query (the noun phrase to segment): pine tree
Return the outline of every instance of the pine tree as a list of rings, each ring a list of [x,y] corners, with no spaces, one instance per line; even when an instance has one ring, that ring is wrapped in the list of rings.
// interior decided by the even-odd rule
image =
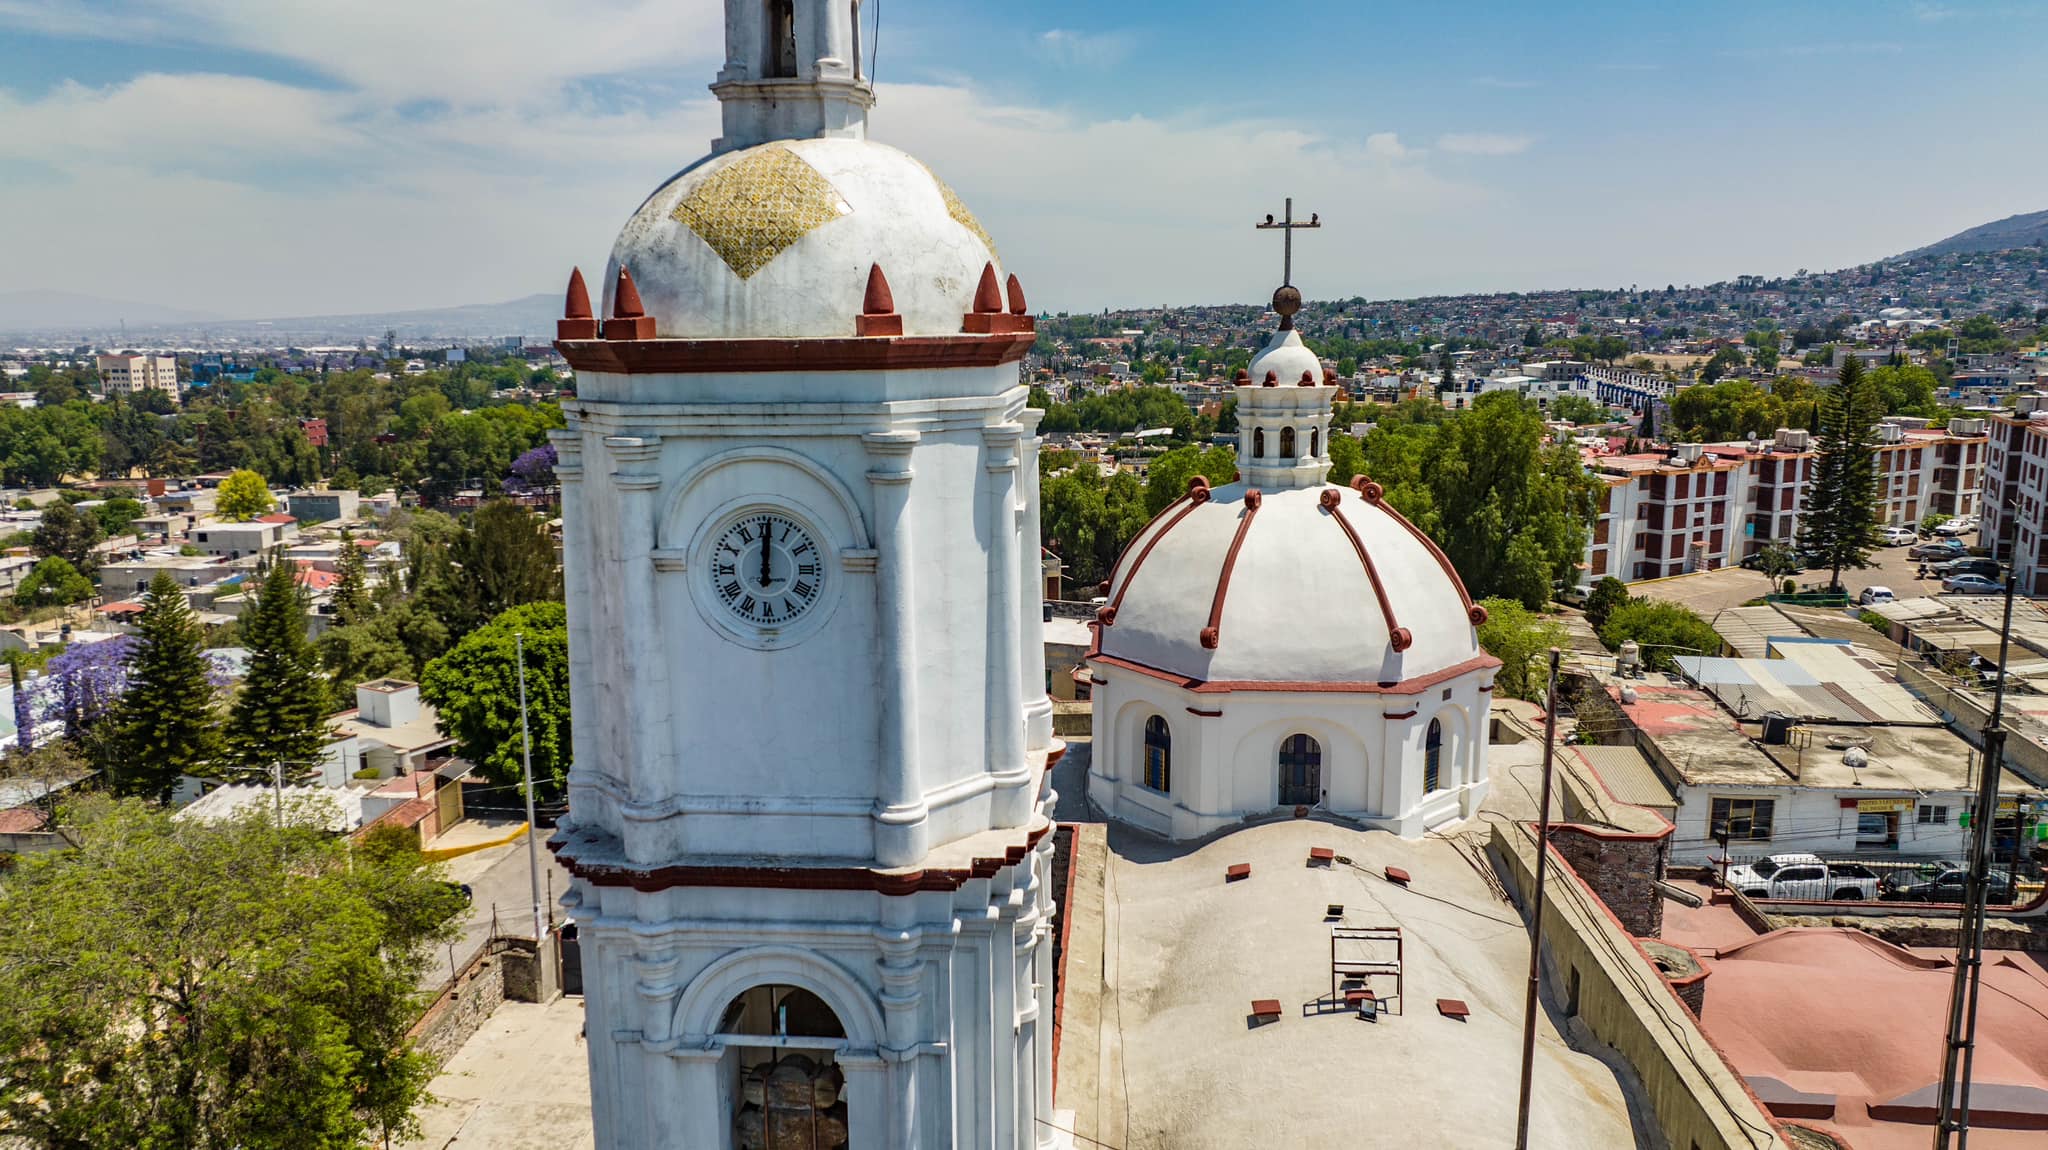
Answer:
[[[306,629],[306,596],[296,579],[296,566],[279,550],[272,558],[254,602],[243,618],[243,632],[250,654],[248,672],[231,709],[227,733],[229,757],[239,770],[267,770],[275,763],[284,762],[288,775],[316,756],[326,742],[327,688]]]
[[[114,712],[111,764],[112,783],[117,792],[167,802],[182,775],[207,773],[220,748],[217,700],[202,646],[202,627],[173,577],[159,571],[143,596],[143,609],[136,623],[135,646],[128,660],[126,692]]]
[[[351,533],[345,527],[340,534],[340,550],[337,561],[337,582],[331,596],[336,621],[339,626],[349,626],[365,621],[371,609],[371,601],[368,593],[366,564],[361,548],[357,546]]]
[[[1855,357],[1845,359],[1838,382],[1822,394],[1817,411],[1819,456],[1814,480],[1808,490],[1800,526],[1800,547],[1831,570],[1830,588],[1839,590],[1842,569],[1867,567],[1877,525],[1876,480],[1874,469],[1876,426],[1883,412],[1882,403]]]

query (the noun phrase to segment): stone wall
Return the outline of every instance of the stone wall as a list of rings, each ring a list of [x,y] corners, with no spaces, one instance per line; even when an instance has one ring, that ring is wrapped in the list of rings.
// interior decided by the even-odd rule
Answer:
[[[1643,939],[1661,936],[1664,900],[1656,884],[1662,872],[1663,857],[1668,847],[1668,838],[1609,835],[1573,825],[1553,826],[1552,841],[1576,872],[1613,912],[1628,932]]]
[[[1646,1105],[1665,1146],[1703,1150],[1790,1150],[1783,1137],[1741,1079],[1706,1040],[1692,1014],[1637,945],[1562,858],[1553,858],[1543,920],[1547,977],[1555,1001],[1566,1004],[1576,994],[1577,1016],[1597,1040],[1613,1048],[1636,1072]],[[1535,834],[1526,824],[1494,823],[1489,850],[1525,912],[1533,885]]]
[[[437,1065],[444,1062],[470,1038],[505,999],[505,965],[498,939],[481,947],[476,957],[452,981],[408,1033],[407,1038],[414,1046],[430,1055]]]

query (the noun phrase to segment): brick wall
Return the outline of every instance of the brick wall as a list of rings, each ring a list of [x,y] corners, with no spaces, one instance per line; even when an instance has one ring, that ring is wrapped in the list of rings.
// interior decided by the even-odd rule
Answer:
[[[1642,938],[1660,937],[1663,917],[1663,898],[1656,884],[1662,872],[1663,857],[1668,847],[1668,839],[1605,836],[1573,825],[1552,827],[1552,843],[1632,935]]]

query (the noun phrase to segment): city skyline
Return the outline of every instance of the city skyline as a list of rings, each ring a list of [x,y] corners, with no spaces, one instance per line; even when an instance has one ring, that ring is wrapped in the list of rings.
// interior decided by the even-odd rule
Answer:
[[[1257,301],[1278,280],[1279,252],[1248,225],[1288,196],[1332,225],[1299,245],[1296,280],[1316,299],[1681,283],[1853,265],[1905,251],[1986,221],[2036,209],[2048,162],[1983,109],[2027,109],[2025,45],[2048,26],[2041,9],[2008,5],[1824,4],[1665,14],[1603,4],[1564,14],[1491,3],[1412,11],[1381,5],[1298,4],[1286,20],[1253,22],[1239,5],[1047,2],[1016,11],[937,0],[883,5],[868,44],[879,85],[872,135],[927,160],[979,213],[1040,307],[1063,310]],[[621,3],[562,10],[540,2],[418,9],[374,2],[336,11],[282,12],[233,0],[32,4],[0,0],[0,111],[12,128],[0,145],[0,246],[17,256],[0,275],[0,292],[45,289],[128,299],[240,319],[489,303],[555,289],[568,265],[602,266],[610,236],[643,195],[706,151],[718,117],[700,77],[715,69],[720,35],[715,4]]]

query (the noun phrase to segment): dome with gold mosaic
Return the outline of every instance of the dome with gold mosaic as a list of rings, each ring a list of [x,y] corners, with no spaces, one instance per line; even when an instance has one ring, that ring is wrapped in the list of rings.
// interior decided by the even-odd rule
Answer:
[[[712,156],[673,177],[642,204],[616,240],[606,281],[608,294],[622,265],[630,272],[647,313],[664,339],[854,337],[874,266],[882,269],[905,335],[957,335],[987,266],[1000,264],[994,243],[952,189],[921,163],[898,149],[859,138],[780,139]]]

